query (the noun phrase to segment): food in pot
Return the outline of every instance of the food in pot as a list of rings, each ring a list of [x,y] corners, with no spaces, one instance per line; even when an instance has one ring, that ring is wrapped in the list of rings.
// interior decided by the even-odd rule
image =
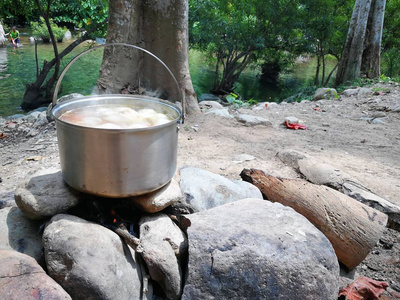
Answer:
[[[76,108],[68,111],[61,115],[59,119],[66,122],[87,127],[113,129],[123,129],[144,128],[164,124],[174,120],[165,114],[157,112],[153,109],[149,108],[143,108],[137,110],[130,106],[114,104],[110,104],[108,105],[99,105]]]

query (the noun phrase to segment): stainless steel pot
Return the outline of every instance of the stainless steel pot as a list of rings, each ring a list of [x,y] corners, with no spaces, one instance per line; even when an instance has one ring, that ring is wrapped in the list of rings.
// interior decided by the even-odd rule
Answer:
[[[57,134],[61,168],[65,182],[72,187],[80,191],[101,196],[115,198],[126,197],[144,194],[158,189],[170,181],[176,171],[177,153],[178,127],[183,115],[181,111],[176,105],[160,99],[137,95],[103,95],[78,98],[60,103],[54,106],[52,113],[56,121]],[[85,127],[65,122],[59,119],[64,112],[78,107],[101,104],[117,104],[132,105],[136,108],[150,108],[168,115],[174,119],[166,124],[146,128],[134,129],[106,129]],[[53,102],[55,104],[59,87],[63,77],[70,66],[82,55],[96,48],[117,45],[132,47],[146,52],[161,62],[173,78],[179,90],[179,85],[169,69],[158,57],[139,47],[127,44],[114,43],[103,45],[87,50],[76,57],[69,63],[61,74],[56,86]]]

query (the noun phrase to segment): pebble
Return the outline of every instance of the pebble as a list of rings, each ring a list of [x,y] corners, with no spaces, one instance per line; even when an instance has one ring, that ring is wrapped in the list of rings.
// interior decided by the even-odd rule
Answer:
[[[287,122],[291,124],[297,124],[299,123],[299,119],[295,117],[291,116],[285,118],[285,122]]]

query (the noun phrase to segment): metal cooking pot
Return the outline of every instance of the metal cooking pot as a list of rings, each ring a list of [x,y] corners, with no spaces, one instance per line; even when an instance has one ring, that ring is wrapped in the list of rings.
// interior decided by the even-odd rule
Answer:
[[[67,184],[80,191],[106,197],[119,198],[140,195],[159,189],[171,180],[176,170],[178,130],[183,114],[177,106],[167,101],[156,98],[138,95],[106,95],[82,97],[56,104],[57,93],[61,82],[68,68],[82,55],[97,48],[118,45],[130,47],[143,51],[157,59],[167,70],[173,78],[178,89],[179,85],[169,68],[157,57],[146,50],[133,45],[118,43],[111,43],[92,48],[83,52],[74,58],[65,68],[61,74],[55,89],[52,113],[56,121],[56,125],[60,160],[63,177]],[[109,129],[85,127],[65,122],[59,119],[64,112],[84,106],[98,105],[121,104],[133,106],[138,109],[145,108],[150,108],[168,115],[174,119],[168,123],[147,128],[131,129]]]

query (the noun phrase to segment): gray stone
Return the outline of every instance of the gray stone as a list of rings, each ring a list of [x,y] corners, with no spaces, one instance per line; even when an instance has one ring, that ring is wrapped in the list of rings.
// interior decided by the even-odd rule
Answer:
[[[239,180],[230,180],[219,175],[194,167],[185,167],[180,170],[181,178],[180,186],[183,193],[184,193],[186,201],[195,211],[202,211],[221,205],[231,202],[237,201],[244,198],[257,198],[262,199],[262,195],[259,189],[253,185],[247,182]]]
[[[332,99],[330,100],[337,99],[338,99],[338,94],[335,88],[319,88],[315,91],[313,99],[315,100],[328,99]]]
[[[344,182],[353,180],[350,175],[328,164],[319,162],[318,160],[311,158],[307,158],[298,161],[299,171],[306,177],[308,181],[320,185],[325,185],[339,190],[342,186]]]
[[[304,158],[308,157],[307,155],[298,151],[290,149],[284,149],[286,150],[279,151],[277,154],[278,158],[283,162],[288,165],[296,169],[300,168],[299,167],[299,160],[306,159]]]
[[[212,94],[203,94],[198,98],[198,102],[207,101],[212,101],[221,102],[221,99],[219,97]]]
[[[292,124],[297,124],[299,123],[299,119],[298,118],[293,116],[290,116],[285,118],[285,122]]]
[[[255,126],[259,125],[270,126],[273,124],[270,121],[262,117],[250,115],[242,114],[238,116],[236,116],[237,121],[244,124],[246,126]]]
[[[7,207],[0,210],[0,249],[5,250],[13,250],[31,256],[41,264],[44,260],[43,248],[41,242],[42,237],[40,232],[41,222],[29,220],[18,207]]]
[[[5,117],[5,120],[9,121],[10,120],[15,120],[20,119],[25,117],[25,115],[21,114],[16,114],[9,116]]]
[[[45,229],[43,236],[43,243],[45,251],[45,256],[49,275],[53,278],[70,294],[73,299],[141,299],[141,284],[140,271],[136,264],[133,250],[123,242],[117,234],[102,226],[71,215],[59,214],[51,219]]]
[[[41,266],[31,257],[14,251],[6,250],[0,250],[0,299],[52,299],[56,300],[61,299],[72,299],[61,286],[45,273]]]
[[[15,195],[15,200],[18,206],[24,213],[28,217],[32,219],[40,219],[53,216],[66,211],[78,203],[78,193],[71,188],[64,182],[61,171],[58,169],[48,169],[44,170],[41,170],[34,174],[29,180],[16,190]]]
[[[384,125],[386,124],[385,121],[380,118],[373,118],[371,121],[372,124],[377,124]]]
[[[141,196],[133,197],[129,200],[137,207],[141,210],[147,212],[151,213],[155,213],[160,211],[176,202],[180,201],[184,198],[182,193],[178,182],[173,178],[169,183],[160,189],[151,193],[146,194]]]
[[[251,161],[257,159],[254,156],[246,154],[239,154],[241,155],[237,155],[233,160],[233,162],[237,163],[241,163],[247,161]]]
[[[354,88],[356,89],[347,89],[342,92],[342,95],[346,97],[356,96],[358,94],[359,90],[359,88]]]
[[[70,31],[68,30],[67,30],[64,35],[64,39],[66,40],[70,40],[72,37],[72,35]]]
[[[388,215],[388,227],[389,227],[395,230],[400,231],[400,207],[377,195],[373,193],[367,188],[358,183],[353,181],[342,183],[341,191],[345,194],[363,203]]]
[[[210,111],[212,110],[223,109],[223,106],[219,103],[215,101],[203,101],[199,103],[199,105],[200,109],[204,112]]]
[[[181,259],[186,261],[188,249],[188,243],[187,238],[178,226],[165,214],[160,213],[142,217],[140,221],[140,244],[137,249],[141,253],[143,258],[147,265],[149,272],[151,278],[161,285],[168,299],[180,299],[182,291],[183,278],[182,265]]]
[[[205,113],[205,115],[207,115],[211,114],[226,118],[232,118],[232,115],[230,115],[228,109],[214,109],[216,110],[212,110]]]
[[[374,91],[370,88],[361,87],[358,92],[358,96],[357,94],[358,97],[363,97],[365,96],[374,94]]]
[[[397,106],[393,106],[388,109],[392,112],[394,112],[399,113],[400,111],[400,105],[395,105]]]
[[[274,102],[259,102],[255,107],[254,105],[253,110],[258,111],[260,110],[271,109],[279,107],[279,104],[278,104]]]
[[[384,112],[380,111],[376,112],[374,112],[372,116],[374,118],[384,118],[388,115]]]
[[[304,217],[293,210],[280,204],[257,199],[244,199],[239,201],[187,216],[192,223],[188,229],[189,249],[188,276],[184,289],[182,299],[332,299],[337,299],[339,280],[339,265],[333,248],[327,238]]]

